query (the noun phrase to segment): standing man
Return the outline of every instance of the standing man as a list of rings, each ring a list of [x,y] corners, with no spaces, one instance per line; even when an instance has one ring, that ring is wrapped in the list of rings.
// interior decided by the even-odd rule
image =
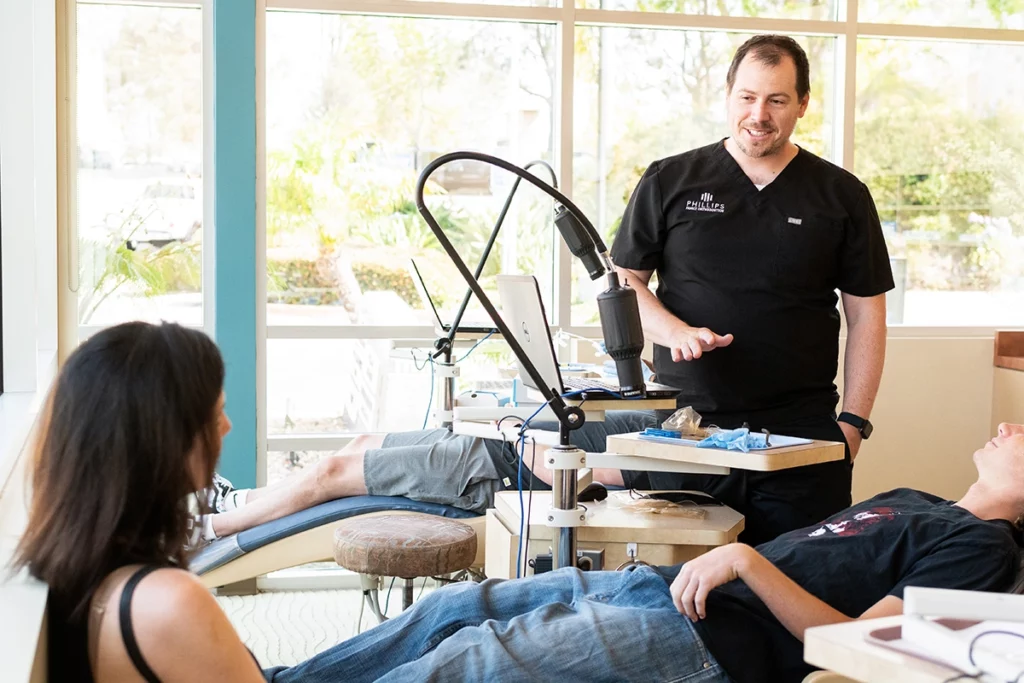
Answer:
[[[654,363],[658,381],[681,389],[678,406],[693,406],[703,417],[703,423],[730,429],[748,423],[751,430],[847,442],[846,460],[771,473],[736,471],[726,476],[623,472],[624,484],[641,488],[701,488],[747,516],[745,542],[756,544],[850,506],[852,462],[872,428],[869,419],[883,368],[886,334],[884,293],[894,287],[887,251],[874,203],[866,186],[853,175],[795,145],[789,138],[809,103],[809,64],[803,49],[790,37],[760,34],[738,48],[727,74],[729,139],[653,163],[642,177],[627,207],[611,253],[621,278],[637,290],[645,335],[655,343]],[[836,422],[839,321],[836,290],[841,291],[847,324],[843,406]],[[647,289],[653,273],[659,274],[656,294]]]
[[[853,457],[871,430],[869,418],[882,370],[886,334],[884,292],[894,287],[885,245],[870,193],[854,176],[796,146],[789,139],[810,98],[807,56],[794,40],[779,36],[755,36],[738,49],[727,75],[729,139],[652,164],[633,193],[611,252],[622,279],[637,289],[645,335],[655,343],[655,367],[660,381],[680,389],[679,406],[693,405],[708,423],[729,429],[743,424],[780,434],[847,442],[846,460],[772,473],[736,471],[726,477],[595,470],[595,480],[647,489],[700,488],[747,516],[743,541],[753,545],[817,522],[849,506]],[[500,442],[430,430],[358,437],[340,456],[325,459],[298,477],[255,492],[232,492],[226,483],[210,498],[219,512],[203,532],[209,538],[226,535],[333,498],[356,495],[400,495],[482,512],[493,505],[494,492],[517,486],[516,450]],[[604,451],[606,435],[637,431],[657,423],[654,416],[644,411],[617,411],[572,433],[572,443],[589,452]],[[843,412],[835,418],[839,320],[835,290],[841,290],[848,324]],[[550,475],[539,465],[531,477],[527,459],[523,483],[544,488]],[[646,287],[655,271],[659,274],[657,297]]]

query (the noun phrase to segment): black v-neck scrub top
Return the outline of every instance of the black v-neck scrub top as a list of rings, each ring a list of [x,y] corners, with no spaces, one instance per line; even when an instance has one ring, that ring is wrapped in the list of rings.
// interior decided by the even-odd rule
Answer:
[[[704,416],[735,417],[766,423],[831,413],[839,400],[834,381],[837,373],[839,320],[836,289],[861,298],[881,294],[893,288],[891,266],[877,213],[868,188],[850,173],[802,149],[772,182],[759,191],[720,142],[652,163],[642,177],[627,206],[610,254],[616,266],[658,273],[657,296],[670,312],[692,326],[735,335],[732,345],[714,350],[693,361],[673,362],[670,349],[655,344],[654,361],[658,381],[680,389],[678,406],[692,406]]]

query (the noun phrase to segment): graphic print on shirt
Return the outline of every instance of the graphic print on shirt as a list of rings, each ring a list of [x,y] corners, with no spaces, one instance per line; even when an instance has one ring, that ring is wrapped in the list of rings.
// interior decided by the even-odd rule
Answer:
[[[901,513],[890,507],[880,507],[858,512],[849,518],[828,523],[808,534],[808,537],[817,537],[830,532],[838,536],[857,536],[867,528],[883,521],[890,521]]]
[[[703,212],[724,213],[725,209],[725,204],[720,202],[715,202],[712,192],[702,192],[698,200],[686,200],[686,210]]]

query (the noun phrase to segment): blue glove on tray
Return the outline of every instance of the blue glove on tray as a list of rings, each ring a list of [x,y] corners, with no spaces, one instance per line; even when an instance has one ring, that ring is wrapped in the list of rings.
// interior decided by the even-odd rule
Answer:
[[[729,450],[738,450],[746,453],[752,448],[767,448],[765,434],[751,434],[748,428],[744,427],[730,430],[721,430],[710,435],[697,443],[697,447],[710,448],[723,448]]]

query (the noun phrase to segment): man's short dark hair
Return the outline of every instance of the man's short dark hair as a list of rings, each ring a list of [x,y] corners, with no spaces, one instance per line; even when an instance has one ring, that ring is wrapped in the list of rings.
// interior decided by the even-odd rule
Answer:
[[[801,101],[807,96],[810,90],[809,64],[807,56],[802,47],[793,39],[787,36],[771,34],[756,35],[749,39],[738,48],[730,65],[727,75],[727,85],[730,93],[734,85],[737,71],[739,66],[747,55],[751,54],[753,58],[768,66],[776,66],[780,64],[784,56],[789,56],[795,64],[797,73],[796,88],[798,97]]]

